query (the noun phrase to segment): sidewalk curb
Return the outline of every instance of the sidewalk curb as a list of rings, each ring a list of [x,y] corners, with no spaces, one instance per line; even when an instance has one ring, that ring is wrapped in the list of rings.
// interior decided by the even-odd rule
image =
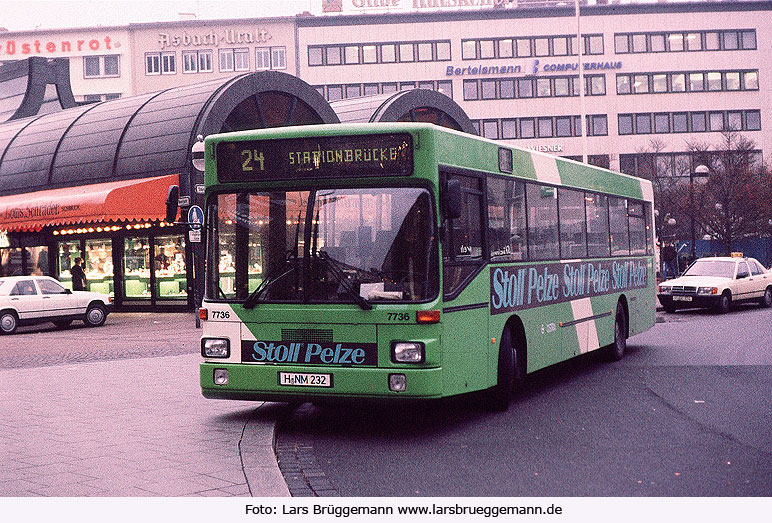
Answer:
[[[274,449],[276,423],[279,412],[285,407],[281,404],[266,402],[256,408],[245,425],[241,440],[239,442],[239,451],[244,473],[252,497],[289,497],[290,493],[278,465]]]

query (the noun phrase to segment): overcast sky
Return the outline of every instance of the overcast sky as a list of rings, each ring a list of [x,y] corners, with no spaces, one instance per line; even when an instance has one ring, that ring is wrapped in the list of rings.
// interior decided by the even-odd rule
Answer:
[[[310,11],[316,14],[321,13],[321,0],[119,0],[3,0],[0,12],[0,26],[12,31],[54,28],[65,28],[122,25],[137,22],[154,22],[180,20],[179,13],[197,13],[199,19],[205,19],[278,16],[291,16],[304,11]]]

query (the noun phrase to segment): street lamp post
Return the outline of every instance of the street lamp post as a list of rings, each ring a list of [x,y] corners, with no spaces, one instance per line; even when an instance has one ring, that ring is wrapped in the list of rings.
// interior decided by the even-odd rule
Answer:
[[[689,183],[690,213],[691,217],[690,224],[690,252],[692,260],[696,258],[696,227],[694,201],[694,176],[707,176],[709,172],[709,168],[707,166],[700,164],[692,171],[690,171]]]

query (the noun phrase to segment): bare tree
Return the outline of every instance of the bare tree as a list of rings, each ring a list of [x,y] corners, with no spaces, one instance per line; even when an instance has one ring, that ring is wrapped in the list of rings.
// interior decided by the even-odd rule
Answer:
[[[769,173],[762,165],[754,142],[733,130],[723,131],[721,143],[714,147],[700,143],[690,143],[689,147],[693,158],[693,165],[706,165],[710,172],[704,183],[695,183],[692,206],[688,200],[688,194],[678,195],[679,207],[702,228],[722,242],[724,254],[729,254],[733,242],[744,237],[764,234],[768,229],[770,197],[772,190]]]

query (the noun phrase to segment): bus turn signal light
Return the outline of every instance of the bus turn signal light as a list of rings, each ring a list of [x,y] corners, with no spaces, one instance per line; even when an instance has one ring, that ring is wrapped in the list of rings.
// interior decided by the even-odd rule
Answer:
[[[198,313],[199,319],[203,320],[207,320],[208,318],[208,309],[204,308],[199,308]]]
[[[416,314],[416,319],[417,323],[422,324],[434,324],[439,323],[440,319],[440,310],[419,310]]]

